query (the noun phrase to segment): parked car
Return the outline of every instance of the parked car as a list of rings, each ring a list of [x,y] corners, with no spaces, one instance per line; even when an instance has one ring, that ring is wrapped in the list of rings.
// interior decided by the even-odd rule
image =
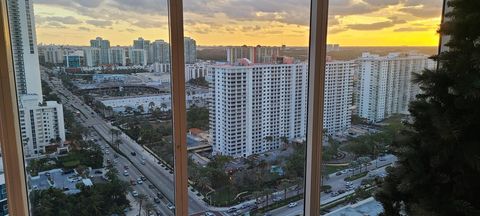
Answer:
[[[205,214],[203,215],[208,216],[215,216],[215,214],[211,212],[205,212]]]
[[[138,196],[138,192],[135,190],[132,191],[132,196],[137,197]]]
[[[298,205],[298,203],[296,202],[291,202],[293,203],[289,203],[288,206],[290,208],[292,208]]]
[[[140,178],[142,181],[146,181],[147,180],[145,176],[140,176]]]
[[[165,197],[159,192],[158,191],[157,196],[159,199],[163,199]]]
[[[336,176],[338,176],[342,175],[342,172],[338,172],[337,171]]]
[[[154,197],[154,202],[156,203],[160,203],[160,199],[158,197]]]
[[[167,208],[171,210],[175,209],[175,206],[173,204],[169,203],[167,204]]]
[[[129,176],[129,174],[127,170],[124,170],[123,176],[124,175],[125,176]]]
[[[133,156],[136,156],[136,152],[131,152],[132,157]]]

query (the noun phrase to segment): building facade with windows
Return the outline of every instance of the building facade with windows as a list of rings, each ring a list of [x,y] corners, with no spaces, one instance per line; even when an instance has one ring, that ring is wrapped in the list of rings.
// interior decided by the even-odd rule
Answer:
[[[184,49],[185,63],[190,64],[192,64],[196,62],[197,58],[196,45],[196,41],[193,39],[189,37],[185,37],[184,40]]]
[[[83,49],[85,62],[85,65],[89,67],[95,67],[101,65],[101,52],[100,48],[99,48],[88,47]]]
[[[124,66],[126,65],[126,61],[125,50],[123,47],[117,46],[116,47],[112,47],[110,50],[111,58],[112,62],[111,63],[115,65]]]
[[[15,65],[17,94],[19,99],[19,114],[21,130],[21,138],[24,149],[25,157],[32,158],[43,156],[46,152],[45,150],[47,146],[56,146],[56,143],[63,143],[65,140],[65,132],[63,120],[63,107],[55,101],[43,101],[38,53],[36,42],[36,36],[34,28],[35,24],[33,13],[33,6],[31,1],[27,0],[9,0],[7,3],[9,8],[10,24],[12,39],[12,46],[14,65]],[[55,140],[55,142],[50,141]]]
[[[344,132],[351,127],[352,106],[353,104],[352,98],[353,94],[353,78],[355,67],[355,61],[327,61],[325,71],[324,105],[324,113],[323,126],[327,134],[332,134]]]
[[[213,149],[215,154],[227,155],[237,157],[243,157],[280,148],[284,139],[304,138],[306,131],[308,69],[307,64],[273,64],[271,65],[247,65],[243,66],[221,65],[208,67],[208,78],[211,96],[210,105],[210,131],[213,143]]]
[[[252,47],[244,45],[245,46],[239,46],[229,47],[226,49],[227,55],[227,62],[230,64],[234,64],[240,59],[244,58],[248,59],[253,63],[272,64],[276,63],[278,57],[280,57],[280,47],[272,47],[260,46]]]
[[[90,43],[91,47],[100,49],[100,54],[99,65],[106,65],[111,63],[110,46],[110,42],[109,40],[105,40],[100,37],[95,38],[97,39],[90,40]]]
[[[132,65],[140,65],[144,66],[147,65],[147,55],[145,50],[143,49],[136,49],[132,48],[130,49],[129,50],[129,63]]]
[[[170,61],[170,47],[169,43],[168,43],[163,40],[155,40],[154,42],[150,43],[150,45],[148,51],[148,62],[149,64],[158,63],[162,63],[162,64],[171,62]]]
[[[61,47],[54,45],[48,45],[43,48],[43,54],[45,63],[56,64],[62,64],[63,62],[64,51],[63,50]]]
[[[359,81],[358,79],[359,91],[357,101],[358,112],[359,116],[366,119],[370,122],[378,122],[394,114],[408,114],[408,104],[414,99],[420,90],[418,86],[412,82],[413,77],[415,73],[420,73],[426,68],[432,69],[435,64],[432,60],[428,59],[429,56],[412,53],[405,54],[395,53],[391,53],[386,56],[381,56],[368,53],[363,53],[361,57],[357,60]]]

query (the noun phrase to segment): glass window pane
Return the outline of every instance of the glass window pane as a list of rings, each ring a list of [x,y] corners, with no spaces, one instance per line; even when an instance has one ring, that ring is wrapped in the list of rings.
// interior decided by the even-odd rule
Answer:
[[[51,1],[7,0],[18,99],[21,133],[28,176],[27,182],[32,215],[153,215],[174,215],[173,157],[171,111],[170,66],[167,1]]]
[[[330,1],[329,12],[327,55],[324,102],[324,126],[326,134],[323,151],[323,188],[328,189],[321,194],[322,215],[353,215],[360,214],[377,215],[383,211],[381,204],[373,198],[387,173],[386,167],[391,166],[397,159],[390,150],[389,146],[401,130],[407,127],[401,122],[409,119],[408,105],[420,91],[419,86],[412,82],[415,73],[421,73],[426,68],[432,68],[436,65],[428,57],[437,53],[439,39],[436,31],[441,20],[442,1],[377,1],[366,0],[362,1]]]
[[[190,190],[205,202],[209,213],[221,213],[229,215],[258,215],[269,213],[276,215],[303,215],[303,192],[305,157],[305,143],[307,119],[308,65],[308,49],[310,2],[305,0],[295,1],[210,1],[203,2],[188,0],[184,2],[185,42],[185,76],[187,84],[187,110],[189,165]]]

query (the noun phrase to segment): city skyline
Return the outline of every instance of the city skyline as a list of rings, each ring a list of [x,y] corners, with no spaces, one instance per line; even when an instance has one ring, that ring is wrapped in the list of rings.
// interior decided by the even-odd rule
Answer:
[[[165,39],[168,43],[168,18],[166,14],[166,2],[153,5],[147,1],[110,0],[96,1],[79,0],[75,1],[51,0],[35,0],[35,6],[37,25],[38,42],[43,43],[67,44],[74,45],[86,45],[85,41],[98,36],[108,38],[113,44],[124,45],[130,44],[131,40],[140,36],[153,40],[158,39]],[[184,2],[185,14],[185,35],[196,39],[199,46],[220,45],[254,45],[261,44],[267,46],[286,44],[288,46],[306,46],[308,42],[308,1],[285,1],[280,4],[276,4],[272,1],[263,0],[254,2],[246,1],[241,4],[237,1],[226,1],[206,3],[202,1],[188,1]],[[337,43],[343,46],[435,46],[439,40],[436,31],[440,22],[441,2],[432,0],[426,1],[409,0],[401,1],[383,1],[367,0],[359,1],[348,0],[330,2],[329,31],[328,43]],[[225,34],[234,34],[236,37],[225,37]],[[58,38],[59,33],[65,36]],[[103,35],[96,35],[101,31]]]

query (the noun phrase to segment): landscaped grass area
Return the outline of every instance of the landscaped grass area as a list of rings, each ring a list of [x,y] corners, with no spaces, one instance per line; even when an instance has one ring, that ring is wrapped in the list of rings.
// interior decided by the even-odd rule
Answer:
[[[325,165],[325,171],[328,175],[348,168],[348,165]]]
[[[232,188],[226,187],[216,191],[211,194],[211,198],[212,204],[214,204],[216,206],[229,206],[238,202],[234,200],[234,199],[237,194],[237,191]]]
[[[362,173],[356,174],[352,176],[347,177],[343,180],[348,181],[353,181],[360,178],[365,177],[368,173],[369,172],[364,172]]]

